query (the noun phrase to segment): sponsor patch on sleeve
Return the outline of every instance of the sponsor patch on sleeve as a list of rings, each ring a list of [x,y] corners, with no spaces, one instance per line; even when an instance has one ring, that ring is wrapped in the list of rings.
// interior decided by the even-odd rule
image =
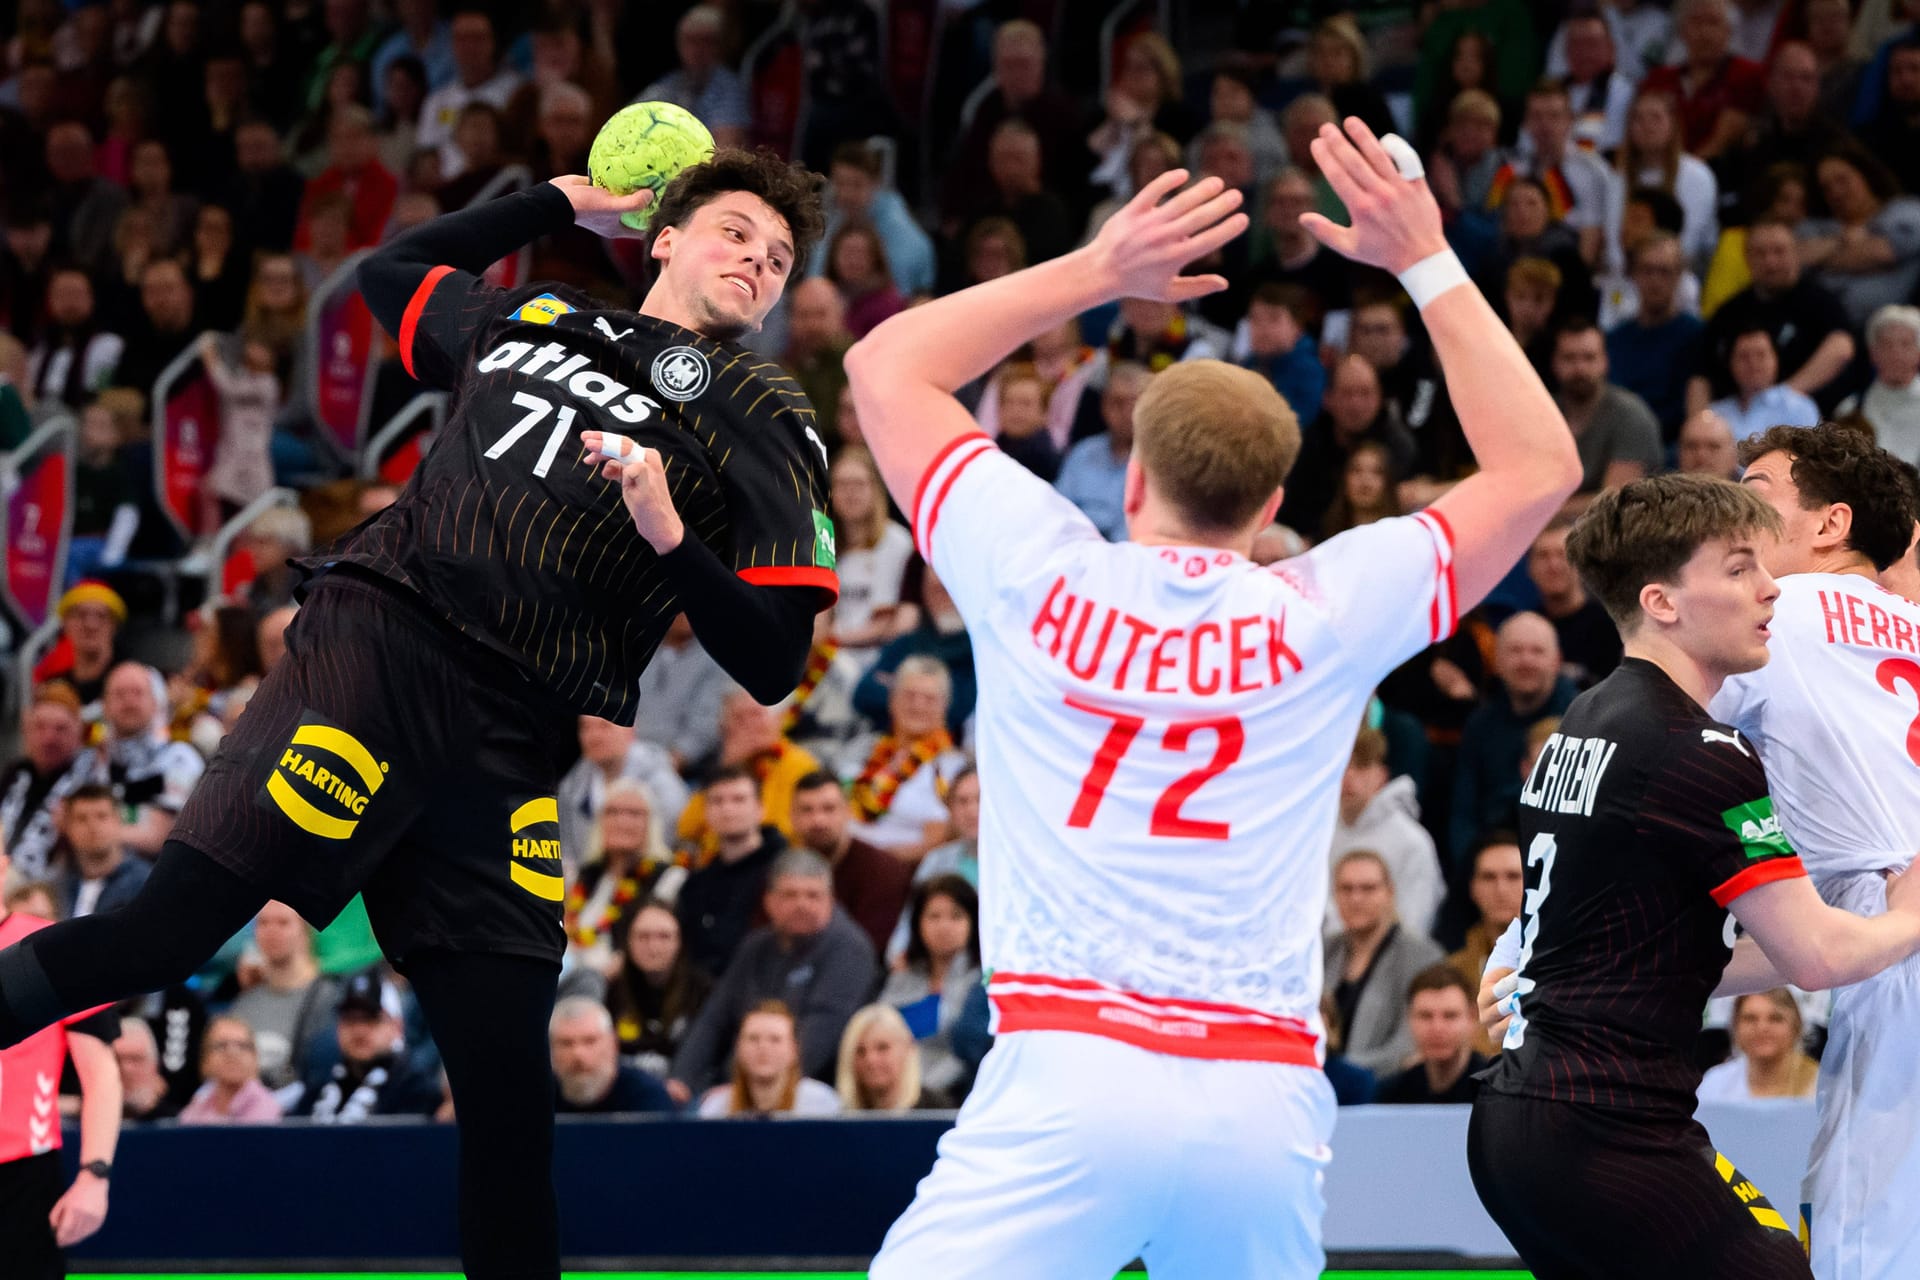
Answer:
[[[1749,859],[1776,856],[1791,856],[1795,852],[1782,830],[1770,796],[1763,796],[1758,799],[1723,811],[1721,817],[1724,825],[1737,837]]]

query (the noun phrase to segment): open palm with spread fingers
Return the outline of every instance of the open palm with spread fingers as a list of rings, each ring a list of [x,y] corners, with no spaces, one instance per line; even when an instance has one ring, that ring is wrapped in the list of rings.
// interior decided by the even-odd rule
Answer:
[[[1096,260],[1114,281],[1116,296],[1180,303],[1227,288],[1227,280],[1216,274],[1182,276],[1181,269],[1215,251],[1243,232],[1249,223],[1245,214],[1237,212],[1242,196],[1217,178],[1207,178],[1182,191],[1188,172],[1175,168],[1154,179],[1103,224],[1092,245]]]
[[[1331,124],[1323,125],[1311,144],[1312,156],[1348,211],[1352,225],[1343,228],[1316,212],[1301,215],[1301,225],[1325,245],[1346,257],[1399,274],[1425,258],[1448,249],[1439,209],[1425,178],[1410,180],[1402,176],[1376,136],[1363,121],[1349,117],[1345,134]]]

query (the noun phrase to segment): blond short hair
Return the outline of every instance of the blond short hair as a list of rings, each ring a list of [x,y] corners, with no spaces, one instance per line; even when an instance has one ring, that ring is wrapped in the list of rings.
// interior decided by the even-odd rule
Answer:
[[[1301,432],[1295,413],[1264,376],[1220,361],[1205,359],[1177,364],[1154,376],[1135,408],[1135,446],[1144,472],[1192,529],[1216,532],[1236,531],[1253,519],[1289,474],[1301,448]]]

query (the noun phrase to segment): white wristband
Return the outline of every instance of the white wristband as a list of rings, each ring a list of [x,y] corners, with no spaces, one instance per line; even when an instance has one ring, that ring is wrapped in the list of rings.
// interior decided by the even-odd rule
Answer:
[[[1450,248],[1430,255],[1399,274],[1398,279],[1417,307],[1423,311],[1435,298],[1455,287],[1470,282],[1469,276],[1455,253]]]

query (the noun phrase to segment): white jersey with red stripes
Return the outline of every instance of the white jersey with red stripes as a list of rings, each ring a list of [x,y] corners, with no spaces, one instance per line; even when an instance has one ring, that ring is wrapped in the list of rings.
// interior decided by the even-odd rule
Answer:
[[[1708,710],[1754,743],[1765,768],[1778,822],[1827,902],[1865,916],[1886,910],[1885,869],[1906,867],[1920,848],[1920,608],[1862,575],[1800,574],[1780,578],[1766,666],[1727,680]],[[1920,1275],[1920,1238],[1911,1209],[1920,1193],[1920,1100],[1915,1097],[1913,1063],[1920,1036],[1920,957],[1911,957],[1875,976],[1833,992],[1817,1097],[1817,1121],[1801,1195],[1802,1226],[1813,1273],[1823,1280],[1907,1280]]]
[[[943,450],[921,482],[913,513],[917,543],[967,620],[979,690],[976,729],[983,802],[980,833],[981,937],[997,1031],[1060,1030],[1099,1034],[1174,1055],[1316,1064],[1320,1058],[1321,931],[1340,781],[1369,698],[1380,677],[1455,627],[1451,532],[1437,512],[1378,522],[1333,538],[1304,556],[1267,568],[1220,549],[1109,544],[1070,502],[976,434]]]
[[[1782,828],[1817,885],[1835,876],[1905,867],[1920,848],[1920,607],[1860,575],[1798,574],[1780,578],[1766,666],[1728,679],[1709,707],[1711,715],[1741,730],[1759,749]]]

